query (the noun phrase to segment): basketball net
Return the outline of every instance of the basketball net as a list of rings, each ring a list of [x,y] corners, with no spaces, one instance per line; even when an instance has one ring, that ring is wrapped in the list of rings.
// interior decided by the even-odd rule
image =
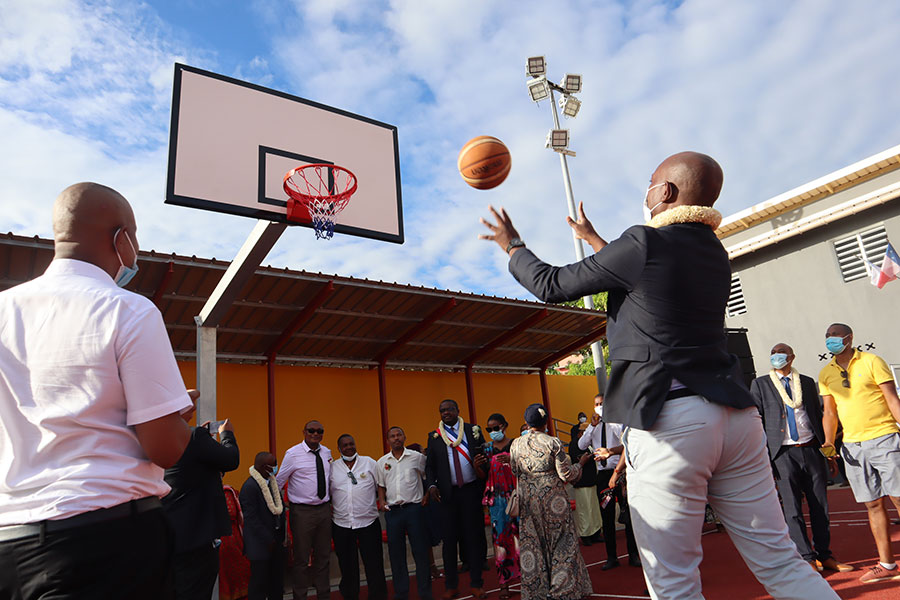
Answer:
[[[347,169],[335,165],[321,164],[311,164],[295,168],[287,172],[284,178],[284,190],[289,197],[287,209],[287,218],[292,221],[305,221],[307,217],[311,220],[317,239],[332,239],[337,215],[342,212],[357,189],[357,181],[355,175]]]

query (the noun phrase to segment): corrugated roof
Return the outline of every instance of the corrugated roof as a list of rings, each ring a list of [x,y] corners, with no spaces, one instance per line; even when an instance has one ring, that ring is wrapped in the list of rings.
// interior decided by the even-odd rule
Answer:
[[[476,370],[523,372],[542,369],[605,335],[606,316],[603,312],[511,299],[271,267],[259,267],[220,323],[217,333],[218,360],[234,362],[262,362],[274,351],[277,362],[287,364],[374,367],[383,359],[388,368],[429,369],[460,369],[469,364]],[[127,288],[153,300],[162,312],[176,356],[186,360],[195,360],[196,328],[194,320],[230,263],[218,260],[141,251],[139,259],[140,271]],[[0,237],[0,291],[41,274],[53,258],[53,240],[17,236],[10,233]]]

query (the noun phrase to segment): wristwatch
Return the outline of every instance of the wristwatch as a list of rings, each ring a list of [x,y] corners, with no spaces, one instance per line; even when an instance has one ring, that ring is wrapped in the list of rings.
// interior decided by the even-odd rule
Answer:
[[[507,254],[509,254],[513,248],[521,247],[525,247],[525,242],[520,238],[516,237],[516,238],[511,239],[506,249]]]

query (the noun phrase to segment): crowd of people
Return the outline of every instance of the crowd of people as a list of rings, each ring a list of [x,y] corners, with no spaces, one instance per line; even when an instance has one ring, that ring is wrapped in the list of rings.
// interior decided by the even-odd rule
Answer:
[[[324,444],[325,426],[315,419],[303,425],[303,440],[279,458],[260,451],[240,492],[244,552],[250,562],[250,598],[282,598],[284,551],[292,552],[292,596],[329,598],[331,544],[341,572],[341,596],[359,598],[362,560],[369,598],[387,598],[380,516],[384,516],[394,599],[410,597],[407,538],[415,565],[418,598],[433,598],[434,547],[441,542],[444,600],[459,597],[463,571],[473,597],[484,598],[485,506],[490,517],[494,559],[504,599],[518,578],[522,599],[578,600],[593,592],[579,544],[606,543],[606,569],[617,568],[616,505],[623,525],[630,566],[641,567],[652,599],[700,599],[701,526],[710,505],[751,570],[772,597],[820,600],[838,597],[818,570],[849,570],[832,555],[825,480],[838,452],[855,499],[865,504],[879,560],[860,581],[900,579],[890,541],[886,501],[900,502],[900,398],[885,360],[854,347],[851,327],[835,322],[825,331],[825,348],[834,355],[815,381],[793,370],[794,350],[781,341],[771,349],[771,371],[746,386],[725,344],[724,317],[730,286],[729,259],[714,233],[722,216],[712,208],[722,184],[722,170],[711,157],[687,151],[667,158],[653,172],[643,206],[648,221],[607,244],[582,212],[568,224],[596,253],[565,268],[547,265],[528,249],[502,208],[483,236],[507,252],[511,274],[540,299],[553,303],[607,290],[611,371],[605,396],[596,396],[590,419],[582,414],[568,447],[548,430],[548,411],[538,403],[527,407],[518,438],[509,438],[507,418],[493,413],[484,428],[464,421],[454,399],[439,402],[439,419],[422,452],[408,447],[401,426],[384,432],[390,451],[378,460],[360,455],[350,432],[335,437],[336,458]],[[232,423],[190,425],[199,394],[185,389],[160,313],[147,298],[120,289],[137,273],[137,226],[129,203],[111,188],[86,182],[66,188],[53,206],[55,258],[42,276],[0,293],[0,598],[209,598],[218,573],[220,541],[232,531],[221,474],[238,467],[240,456]],[[810,508],[811,543],[799,505],[804,496]],[[571,511],[566,484],[576,484],[576,511]]]

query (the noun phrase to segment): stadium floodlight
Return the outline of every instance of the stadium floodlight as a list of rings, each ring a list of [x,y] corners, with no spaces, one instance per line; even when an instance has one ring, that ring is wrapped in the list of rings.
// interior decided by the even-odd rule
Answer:
[[[532,100],[538,102],[549,97],[551,92],[549,84],[545,76],[541,76],[527,82],[528,90]]]
[[[569,142],[569,129],[551,129],[548,134],[547,141],[547,146],[554,150],[558,150],[567,149]]]
[[[526,65],[526,74],[533,77],[538,77],[546,74],[546,64],[544,56],[537,56],[535,57],[528,57]]]
[[[560,85],[566,92],[570,94],[579,93],[582,88],[582,76],[579,74],[566,74],[563,79]]]
[[[576,117],[580,109],[581,101],[570,95],[565,95],[559,99],[559,105],[562,112],[565,117],[573,118]]]

